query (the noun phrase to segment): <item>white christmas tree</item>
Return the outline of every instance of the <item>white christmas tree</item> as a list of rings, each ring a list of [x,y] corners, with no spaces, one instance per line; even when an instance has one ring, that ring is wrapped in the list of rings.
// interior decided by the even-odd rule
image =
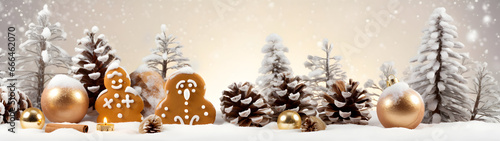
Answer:
[[[292,73],[292,69],[289,67],[290,63],[288,59],[283,53],[288,52],[288,48],[282,44],[282,39],[279,35],[275,34],[270,34],[266,39],[267,44],[263,46],[261,52],[265,54],[262,61],[262,65],[259,71],[262,75],[257,78],[257,84],[262,92],[263,95],[268,96],[271,91],[272,93],[272,87],[280,85],[283,81],[281,77],[277,74],[284,73]]]
[[[167,30],[166,25],[162,24],[161,27],[162,32],[156,36],[157,49],[156,47],[150,51],[153,53],[143,58],[143,62],[147,63],[148,67],[158,72],[166,81],[167,71],[171,69],[177,69],[181,68],[185,66],[189,66],[190,65],[184,62],[189,61],[189,59],[184,57],[183,58],[183,54],[180,49],[184,47],[178,43],[173,40],[177,39],[172,35],[167,36],[166,31]]]
[[[486,69],[488,63],[484,63],[475,68],[476,74],[473,79],[473,83],[474,87],[471,89],[474,95],[476,96],[473,110],[471,120],[480,120],[496,122],[500,122],[500,89],[497,82],[492,75],[490,71]]]
[[[467,81],[459,72],[465,71],[466,68],[459,62],[463,57],[462,55],[453,51],[452,48],[464,48],[463,44],[457,41],[452,40],[458,36],[456,31],[457,27],[450,24],[453,20],[452,17],[445,13],[445,8],[437,8],[431,15],[428,23],[429,27],[423,31],[424,35],[416,57],[409,62],[419,63],[412,68],[409,83],[411,87],[422,95],[425,105],[425,115],[422,122],[427,123],[452,122],[457,121],[466,121],[470,120],[471,112],[471,105],[472,101],[467,96],[468,89],[466,85]]]
[[[328,40],[324,39],[320,49],[325,52],[325,57],[315,56],[308,55],[308,60],[304,63],[305,67],[312,71],[308,74],[309,79],[308,80],[313,88],[315,88],[315,91],[322,93],[326,93],[330,87],[335,81],[340,80],[344,80],[346,77],[345,73],[341,69],[342,66],[339,63],[342,57],[340,56],[333,56],[331,53],[333,48],[333,44],[328,44]]]
[[[33,23],[29,23],[29,28],[25,34],[28,39],[20,45],[23,54],[17,56],[18,62],[17,62],[20,66],[17,72],[21,72],[17,79],[20,80],[20,89],[24,91],[34,99],[33,105],[39,108],[40,106],[41,95],[43,91],[45,83],[51,79],[55,75],[60,73],[55,73],[56,68],[68,69],[71,63],[71,60],[69,56],[63,49],[52,44],[52,41],[58,41],[65,40],[66,34],[61,27],[61,23],[50,24],[49,19],[51,13],[48,9],[48,5],[44,5],[43,9],[37,14],[37,24]]]

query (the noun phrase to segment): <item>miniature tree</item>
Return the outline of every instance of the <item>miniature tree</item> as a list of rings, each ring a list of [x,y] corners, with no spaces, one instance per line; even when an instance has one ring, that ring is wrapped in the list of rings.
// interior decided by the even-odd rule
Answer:
[[[480,65],[475,69],[476,73],[475,77],[473,79],[473,84],[475,86],[471,89],[474,95],[476,96],[474,106],[472,112],[471,120],[483,120],[496,122],[500,122],[500,90],[497,82],[492,75],[490,71],[486,69],[488,63],[484,63]]]
[[[273,91],[272,88],[280,86],[284,79],[279,77],[279,74],[284,73],[292,73],[292,69],[289,67],[290,63],[288,59],[283,53],[288,52],[288,48],[282,44],[282,39],[279,35],[275,34],[270,34],[266,39],[267,44],[263,46],[262,51],[265,55],[262,61],[262,65],[259,71],[262,75],[257,78],[257,84],[263,95],[267,96]]]

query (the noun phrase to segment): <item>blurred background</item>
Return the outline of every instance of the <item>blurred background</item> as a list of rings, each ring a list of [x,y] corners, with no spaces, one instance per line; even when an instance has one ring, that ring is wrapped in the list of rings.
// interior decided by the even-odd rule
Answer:
[[[457,26],[459,36],[457,40],[465,44],[465,49],[455,49],[456,52],[470,52],[470,57],[477,61],[488,62],[490,69],[498,80],[500,71],[499,54],[500,29],[497,21],[500,11],[500,2],[491,0],[463,0],[459,1],[445,0],[438,1],[424,0],[403,0],[399,1],[385,0],[368,1],[356,0],[191,0],[150,0],[146,1],[120,0],[84,0],[80,1],[66,0],[19,0],[13,1],[1,0],[0,5],[0,43],[3,50],[7,47],[6,31],[9,26],[16,27],[18,44],[27,39],[24,35],[29,23],[36,22],[36,15],[46,3],[52,13],[51,23],[60,22],[68,35],[66,40],[52,43],[63,48],[71,55],[75,55],[74,49],[77,45],[76,40],[84,37],[83,30],[88,29],[95,25],[99,27],[99,33],[105,34],[111,46],[117,51],[117,55],[122,59],[121,65],[131,72],[143,63],[142,58],[150,54],[150,49],[156,47],[154,38],[160,31],[160,24],[167,24],[168,34],[173,34],[181,44],[185,46],[182,50],[184,56],[190,59],[189,63],[205,80],[207,84],[206,98],[219,107],[219,98],[228,85],[234,82],[249,81],[255,83],[263,56],[261,50],[267,36],[273,32],[283,37],[283,44],[289,48],[288,57],[295,75],[306,75],[311,71],[303,67],[308,55],[324,55],[319,46],[324,37],[334,45],[333,54],[342,56],[341,64],[348,77],[363,83],[368,79],[379,80],[380,65],[386,61],[394,61],[398,73],[397,77],[404,78],[403,73],[410,65],[409,60],[416,55],[423,35],[421,31],[426,28],[426,24],[431,13],[436,7],[445,7],[454,20],[453,24]],[[7,57],[1,57],[3,62]]]

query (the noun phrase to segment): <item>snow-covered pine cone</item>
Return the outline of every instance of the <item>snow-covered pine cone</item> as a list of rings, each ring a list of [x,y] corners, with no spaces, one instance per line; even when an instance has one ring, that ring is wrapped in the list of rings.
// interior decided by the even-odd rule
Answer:
[[[313,98],[313,94],[310,88],[307,88],[306,84],[302,79],[298,77],[294,77],[289,73],[280,73],[277,78],[281,78],[281,81],[270,82],[274,85],[273,90],[268,97],[269,103],[275,113],[271,117],[275,122],[280,113],[286,110],[292,110],[297,112],[301,117],[303,119],[308,116],[315,116],[317,112],[316,110],[317,102]]]
[[[139,129],[139,133],[157,133],[162,131],[162,119],[158,116],[154,114],[152,114],[144,119],[140,124]]]
[[[270,116],[273,112],[270,108],[265,99],[253,89],[255,87],[248,82],[242,83],[238,84],[234,83],[229,86],[229,90],[224,90],[221,99],[221,106],[222,116],[225,121],[242,126],[248,126],[261,127],[267,125],[271,120]]]
[[[109,65],[113,61],[119,58],[115,55],[115,51],[109,45],[107,40],[103,34],[96,36],[98,29],[95,25],[90,31],[86,28],[84,32],[86,36],[82,38],[77,41],[79,47],[76,47],[75,50],[78,54],[72,58],[74,64],[71,68],[72,73],[74,78],[80,81],[84,86],[87,92],[89,100],[89,108],[93,108],[91,112],[95,109],[94,105],[96,100],[98,96],[102,91],[106,89],[104,85],[104,75]]]
[[[22,112],[28,108],[32,107],[32,105],[31,101],[27,95],[23,92],[19,90],[14,91],[15,95],[15,101],[17,102],[9,104],[9,93],[7,88],[5,87],[1,87],[3,88],[0,88],[1,93],[0,96],[0,124],[9,122],[10,120],[10,109],[13,109],[14,115],[14,119],[17,120],[20,118]]]
[[[360,88],[358,88],[359,82],[355,82],[350,78],[349,83],[339,80],[334,83],[331,88],[327,93],[323,95],[324,99],[322,106],[318,107],[318,112],[320,112],[319,117],[328,124],[341,123],[349,123],[366,125],[371,117],[369,110],[372,106],[371,99],[367,94],[367,91]]]

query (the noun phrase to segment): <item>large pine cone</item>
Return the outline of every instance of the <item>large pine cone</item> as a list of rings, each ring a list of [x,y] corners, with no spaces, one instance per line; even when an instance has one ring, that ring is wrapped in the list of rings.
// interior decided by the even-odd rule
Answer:
[[[73,74],[73,77],[81,82],[86,90],[88,95],[89,101],[89,108],[95,109],[94,105],[96,100],[98,96],[102,91],[106,89],[104,85],[104,76],[108,67],[108,65],[116,59],[118,59],[115,54],[115,51],[109,46],[108,42],[102,34],[96,37],[96,33],[98,30],[98,28],[94,26],[90,32],[87,28],[85,31],[86,37],[84,37],[78,41],[79,47],[75,48],[75,51],[79,53],[79,54],[73,57],[72,60],[74,64],[71,69]]]
[[[9,104],[9,92],[7,88],[5,87],[1,87],[0,90],[1,91],[0,98],[0,124],[9,122],[11,117],[10,112],[14,112],[14,119],[18,121],[20,117],[22,112],[28,108],[33,107],[31,101],[28,96],[21,91],[17,90],[13,93],[15,93],[14,99],[15,97],[15,102]]]
[[[282,73],[277,75],[279,79],[280,77],[282,81],[276,82],[278,81],[272,82],[274,86],[272,91],[268,97],[269,103],[275,113],[271,117],[275,122],[280,113],[286,110],[291,110],[295,111],[300,115],[303,120],[308,116],[315,116],[317,112],[316,113],[317,102],[313,98],[313,94],[311,90],[307,86],[305,82],[298,77],[294,77],[288,73]]]
[[[229,86],[229,90],[224,90],[221,99],[221,106],[222,116],[224,120],[236,125],[243,126],[251,126],[260,127],[264,126],[270,122],[271,120],[270,114],[273,112],[270,108],[265,99],[253,89],[254,86],[248,82],[242,84],[240,83],[238,84],[234,83]]]
[[[317,110],[320,112],[319,117],[328,124],[339,123],[349,123],[366,125],[371,117],[369,110],[372,107],[371,98],[367,95],[367,91],[362,89],[358,89],[359,82],[354,82],[351,78],[347,84],[341,80],[336,81],[336,83],[332,85],[331,89],[323,96],[324,100],[322,106]]]

